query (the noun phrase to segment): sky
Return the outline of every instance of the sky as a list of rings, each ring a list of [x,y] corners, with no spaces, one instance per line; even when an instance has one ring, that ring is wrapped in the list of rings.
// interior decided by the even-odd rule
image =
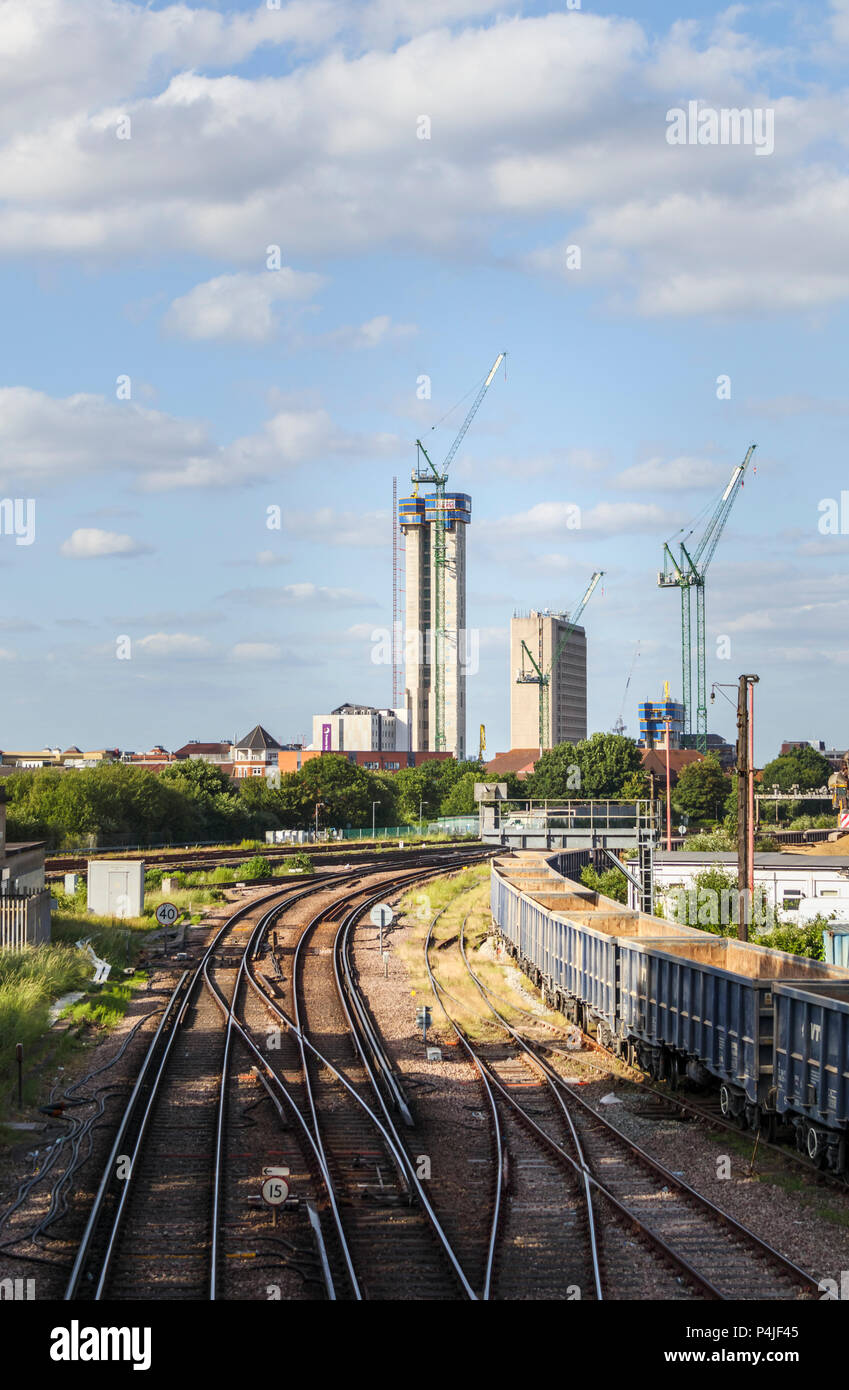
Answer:
[[[587,607],[590,730],[637,729],[637,704],[681,687],[679,594],[656,585],[665,542],[709,512],[751,442],[758,447],[707,576],[707,682],[757,672],[755,758],[764,762],[790,737],[849,745],[843,695],[849,667],[849,475],[845,453],[849,206],[849,4],[589,3],[492,3],[474,0],[295,0],[264,4],[130,4],[120,0],[0,0],[0,748],[175,746],[242,735],[259,721],[283,742],[311,736],[312,717],[347,701],[391,705],[392,676],[381,635],[392,621],[392,479],[406,496],[419,435],[442,458],[497,353],[508,353],[452,465],[449,487],[471,493],[467,621],[480,653],[467,687],[469,749],[484,722],[489,755],[509,746],[509,620],[515,608],[574,608],[596,568],[605,575]],[[750,143],[710,143],[709,112],[752,110]],[[734,710],[720,697],[710,711],[710,730],[734,738]],[[673,144],[675,111],[699,123],[705,140]]]

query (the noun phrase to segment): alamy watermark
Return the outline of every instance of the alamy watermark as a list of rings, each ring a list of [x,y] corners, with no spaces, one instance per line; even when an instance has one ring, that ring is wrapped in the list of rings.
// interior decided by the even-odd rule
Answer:
[[[666,114],[666,140],[669,145],[738,145],[753,146],[756,155],[771,155],[774,151],[774,108],[714,108],[700,105],[699,100],[689,100],[686,109],[679,107],[669,109]]]
[[[395,626],[395,648],[399,653],[403,650],[405,664],[432,665],[438,660],[445,665],[457,665],[469,676],[477,675],[479,668],[480,635],[478,629],[448,629],[442,634],[429,630],[402,629],[402,625],[398,622]],[[387,628],[375,628],[371,635],[371,663],[378,665],[391,665],[393,658],[393,632]]]
[[[0,503],[0,536],[7,537],[14,536],[16,545],[31,545],[35,538],[35,499],[9,498],[1,498]]]
[[[677,887],[663,891],[664,914],[670,919],[682,925],[697,927],[737,926],[741,921],[769,932],[779,925],[775,907],[763,888],[756,887],[751,903],[749,892],[733,888],[714,889]]]

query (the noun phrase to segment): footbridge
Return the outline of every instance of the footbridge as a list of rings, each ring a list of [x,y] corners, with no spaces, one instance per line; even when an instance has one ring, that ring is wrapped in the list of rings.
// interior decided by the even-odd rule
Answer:
[[[591,799],[571,800],[554,799],[522,801],[508,798],[506,783],[476,783],[475,795],[479,805],[479,836],[484,842],[515,850],[565,852],[579,850],[600,851],[636,885],[645,911],[652,911],[653,856],[661,827],[661,807],[659,802],[648,800]],[[624,864],[618,852],[630,852]]]

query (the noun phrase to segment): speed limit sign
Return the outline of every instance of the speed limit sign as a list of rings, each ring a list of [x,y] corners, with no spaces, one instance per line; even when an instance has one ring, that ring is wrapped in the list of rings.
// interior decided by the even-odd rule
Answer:
[[[155,915],[157,921],[161,926],[166,927],[173,925],[179,914],[177,907],[173,903],[167,902],[163,902],[157,907]]]
[[[281,1205],[286,1201],[289,1195],[289,1186],[283,1177],[274,1176],[266,1179],[263,1183],[261,1191],[263,1201],[268,1205],[274,1207]]]

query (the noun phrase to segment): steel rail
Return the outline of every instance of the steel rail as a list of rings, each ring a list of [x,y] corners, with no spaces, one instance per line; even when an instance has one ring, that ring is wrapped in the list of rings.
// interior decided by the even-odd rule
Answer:
[[[184,972],[165,1007],[162,1018],[144,1057],[131,1094],[124,1108],[75,1257],[63,1296],[66,1302],[78,1297],[86,1263],[92,1258],[94,1241],[115,1175],[116,1162],[128,1129],[137,1114],[143,1088],[154,1065],[165,1027],[172,1020],[174,1025],[165,1056],[162,1060],[142,1120],[143,1129],[136,1142],[129,1176],[124,1180],[117,1209],[107,1243],[108,1261],[111,1265],[122,1217],[132,1184],[142,1139],[156,1100],[172,1043],[184,1021],[202,977],[229,1019],[231,1008],[215,985],[210,982],[207,968],[223,937],[240,919],[260,906],[286,894],[276,911],[282,911],[302,898],[375,871],[362,863],[346,874],[330,873],[312,877],[307,888],[302,883],[281,886],[263,897],[242,905],[222,924],[193,972]],[[304,1128],[307,1141],[316,1149],[297,1105],[243,1028],[234,1020],[237,1032],[262,1069],[276,1086]],[[101,1270],[97,1285],[98,1297],[103,1295],[109,1268]],[[278,912],[272,911],[267,917],[274,917]],[[330,1200],[333,1207],[334,1197],[331,1192]]]
[[[619,1146],[626,1149],[669,1186],[676,1188],[726,1226],[746,1244],[779,1266],[798,1283],[811,1290],[819,1291],[819,1285],[813,1277],[740,1222],[655,1159],[634,1141],[629,1139],[585,1101],[564,1079],[503,1017],[488,998],[489,991],[472,969],[463,951],[468,971],[494,1015],[517,1043],[546,1075],[551,1083],[566,1093],[572,1101],[602,1127]],[[661,1238],[629,1211],[633,1220],[637,1221],[653,1241],[660,1242]],[[610,1201],[618,1201],[588,1170],[591,1179]],[[697,1271],[690,1270],[700,1283],[714,1289]],[[669,1251],[677,1262],[686,1263],[673,1251]],[[724,1299],[725,1295],[715,1288],[715,1295]]]
[[[253,988],[265,1006],[297,1038],[302,1060],[302,1068],[314,1126],[312,1131],[297,1103],[250,1038],[244,1027],[235,1018],[236,990],[229,1004],[211,982],[207,982],[222,1009],[263,1068],[277,1085],[293,1111],[310,1143],[328,1196],[344,1260],[355,1299],[359,1302],[362,1296],[339,1210],[335,1190],[318,1124],[306,1062],[306,1050],[329,1070],[364,1110],[383,1136],[397,1167],[398,1157],[390,1137],[377,1116],[343,1074],[317,1049],[303,1030],[298,1019],[292,1019],[260,985],[250,965],[250,960],[256,956],[261,939],[269,929],[273,919],[307,894],[303,893],[269,912],[257,925],[243,955],[244,974],[240,974]],[[444,863],[437,870],[431,863],[423,874],[420,866],[402,877],[405,884],[445,870]],[[331,910],[339,909],[338,901],[316,914],[299,939],[296,957],[303,941],[313,926]],[[371,901],[377,901],[388,891],[396,891],[397,881],[384,885]],[[342,901],[359,896],[366,890],[361,889],[348,893]],[[467,862],[465,854],[458,861],[452,857],[449,867]],[[216,1188],[213,1200],[218,1206],[220,1189]],[[294,998],[297,1006],[297,993],[293,977]]]
[[[494,1266],[503,1208],[505,1149],[497,1106],[488,1073],[463,1032],[450,1015],[441,997],[442,987],[436,979],[429,960],[428,949],[436,923],[447,909],[443,908],[433,918],[426,937],[424,951],[426,968],[434,996],[446,1018],[479,1074],[490,1109],[496,1164],[495,1191],[482,1290],[482,1300],[491,1301]]]
[[[354,1041],[365,1069],[377,1096],[387,1124],[391,1130],[404,1166],[404,1173],[408,1187],[415,1192],[432,1228],[467,1296],[473,1300],[476,1295],[451,1245],[412,1162],[382,1095],[377,1078],[367,1056],[360,1030],[364,1023],[364,1005],[354,981],[350,964],[344,953],[350,932],[363,912],[381,898],[382,892],[354,910],[340,925],[334,944],[334,968],[338,992]],[[385,1076],[392,1071],[386,1058],[382,1070]],[[345,981],[340,974],[340,964]]]
[[[235,923],[257,907],[290,890],[283,888],[250,903],[240,906],[219,928],[187,983],[190,972],[184,972],[168,1002],[157,1030],[147,1050],[130,1096],[125,1106],[77,1251],[63,1296],[64,1301],[71,1301],[78,1296],[85,1264],[91,1256],[94,1237],[102,1216],[109,1189],[115,1176],[116,1162],[128,1128],[136,1114],[147,1076],[153,1065],[166,1023],[177,1012],[163,1061],[158,1070],[142,1119],[144,1130],[158,1094],[167,1058],[207,964],[223,937]],[[120,1222],[135,1173],[134,1159],[128,1177],[124,1180],[116,1214],[107,1244],[109,1264],[114,1253]],[[328,879],[338,879],[338,875],[323,876],[319,884],[313,879],[310,891],[321,891]],[[100,1298],[105,1285],[105,1272],[101,1270],[96,1287]],[[138,1153],[141,1146],[137,1144],[134,1153]]]
[[[493,1086],[513,1109],[524,1124],[531,1128],[558,1160],[568,1165],[578,1177],[584,1180],[611,1206],[621,1219],[643,1235],[710,1298],[722,1301],[725,1296],[659,1236],[643,1223],[641,1219],[592,1174],[588,1167],[577,1162],[548,1131],[544,1129],[510,1092],[482,1059],[477,1059],[486,1071]],[[441,986],[444,994],[460,1003],[455,996]]]
[[[167,1003],[153,1039],[149,1045],[130,1097],[122,1115],[78,1249],[63,1296],[64,1301],[69,1301],[76,1296],[83,1270],[100,1217],[108,1188],[112,1179],[123,1139],[142,1089],[148,1071],[151,1066],[162,1033],[174,1010],[178,996],[184,985],[189,972],[184,972]]]

